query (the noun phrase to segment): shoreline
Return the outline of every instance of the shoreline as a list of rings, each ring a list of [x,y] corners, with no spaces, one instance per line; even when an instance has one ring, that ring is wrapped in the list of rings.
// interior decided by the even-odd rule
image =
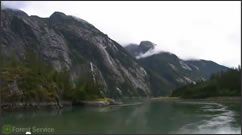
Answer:
[[[170,101],[174,102],[185,101],[191,101],[195,102],[197,101],[212,102],[227,103],[237,103],[239,102],[240,104],[241,100],[241,97],[237,96],[235,97],[216,97],[200,98],[188,98],[172,97],[164,97],[150,98],[151,100],[156,101]]]
[[[2,112],[9,111],[24,110],[41,109],[60,109],[64,107],[68,107],[72,106],[72,102],[66,101],[64,101],[60,103],[54,102],[35,102],[29,103],[25,102],[11,103],[1,103],[1,110]]]
[[[111,100],[92,100],[94,101],[87,100],[83,100],[75,102],[68,101],[52,102],[41,102],[35,103],[37,102],[29,103],[2,103],[1,106],[1,111],[3,112],[14,111],[23,110],[42,109],[62,109],[66,107],[79,106],[91,106],[96,107],[115,106],[123,106],[134,105],[143,104],[141,103],[133,103],[127,104],[110,99]],[[172,102],[181,102],[185,101],[198,102],[196,101],[203,102],[209,102],[228,103],[241,103],[241,97],[218,97],[198,98],[189,98],[171,97],[154,97],[150,98],[147,98],[152,101]]]
[[[24,110],[41,109],[61,109],[66,107],[79,106],[91,106],[98,107],[118,105],[122,105],[123,103],[116,101],[112,99],[110,100],[92,100],[94,101],[85,100],[85,101],[83,100],[75,102],[69,101],[51,102],[33,102],[31,103],[27,102],[9,103],[1,103],[1,111],[4,112],[13,111]]]

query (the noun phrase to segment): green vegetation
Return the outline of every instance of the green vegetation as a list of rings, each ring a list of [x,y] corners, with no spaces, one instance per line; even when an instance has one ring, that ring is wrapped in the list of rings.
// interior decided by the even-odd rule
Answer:
[[[210,80],[198,82],[195,84],[190,84],[180,88],[174,90],[171,96],[175,97],[190,98],[204,98],[209,97],[228,96],[240,96],[241,94],[241,81],[240,77],[241,73],[241,68],[239,67],[236,69],[229,69],[229,70],[225,72],[221,72],[214,74],[213,73],[209,79]]]
[[[2,102],[54,102],[58,102],[61,100],[73,101],[80,100],[94,100],[99,98],[103,98],[99,92],[104,87],[97,82],[95,83],[92,79],[91,75],[83,76],[75,80],[71,80],[69,70],[63,70],[59,72],[55,71],[52,66],[46,62],[42,60],[30,50],[26,48],[25,57],[23,60],[18,60],[14,53],[10,56],[2,55],[1,58],[1,92],[1,98]]]

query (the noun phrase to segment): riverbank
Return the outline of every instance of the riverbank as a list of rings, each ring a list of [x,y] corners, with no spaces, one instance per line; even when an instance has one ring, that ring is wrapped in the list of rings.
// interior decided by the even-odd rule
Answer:
[[[200,98],[188,98],[172,97],[158,97],[154,98],[151,98],[151,100],[166,101],[172,102],[187,101],[197,101],[212,102],[228,103],[240,103],[241,101],[241,97],[216,97]]]
[[[80,106],[91,106],[95,107],[112,106],[120,106],[137,105],[142,104],[141,102],[130,104],[125,104],[121,102],[119,102],[109,98],[103,98],[105,99],[91,100],[82,100],[74,102],[68,101],[60,101],[59,103],[55,102],[48,102],[34,103],[36,102],[30,103],[2,103],[1,106],[1,111],[11,111],[22,110],[41,109],[46,109],[44,108],[51,109],[61,109],[65,107]],[[173,102],[181,102],[185,101],[198,102],[207,102],[226,103],[241,103],[241,97],[218,97],[200,98],[193,99],[195,98],[189,98],[171,97],[154,97],[148,99],[154,101]]]
[[[60,109],[64,107],[72,106],[72,102],[66,101],[64,101],[59,103],[55,102],[36,102],[28,103],[24,102],[12,103],[1,103],[1,111],[9,111],[22,110],[37,109],[41,109],[45,108],[50,109]]]
[[[51,102],[36,102],[28,103],[24,102],[14,103],[1,103],[1,111],[10,111],[23,110],[40,109],[61,109],[65,107],[80,106],[97,106],[95,107],[102,106],[117,105],[121,105],[124,103],[116,101],[112,99],[106,98],[104,99],[94,100],[88,101],[90,100],[82,100],[74,102],[69,101]]]

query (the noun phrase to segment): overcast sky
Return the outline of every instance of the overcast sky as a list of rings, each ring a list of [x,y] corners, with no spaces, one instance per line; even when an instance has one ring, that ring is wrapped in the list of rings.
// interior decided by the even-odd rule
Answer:
[[[148,40],[156,44],[157,44],[157,50],[169,51],[176,54],[179,57],[183,59],[202,59],[211,60],[223,65],[231,67],[236,67],[240,65],[241,49],[241,10],[240,1],[227,2],[223,1],[212,2],[208,1],[179,2],[177,1],[168,2],[162,1],[154,1],[150,2],[146,1],[136,1],[130,2],[126,1],[104,1],[100,2],[88,1],[74,1],[70,2],[64,1],[48,1],[36,2],[24,1],[26,2],[3,1],[2,5],[12,8],[16,8],[24,11],[29,15],[37,15],[41,17],[48,17],[55,11],[60,11],[68,15],[73,15],[83,19],[92,24],[110,37],[118,42],[122,45],[133,43],[139,44],[143,40]]]

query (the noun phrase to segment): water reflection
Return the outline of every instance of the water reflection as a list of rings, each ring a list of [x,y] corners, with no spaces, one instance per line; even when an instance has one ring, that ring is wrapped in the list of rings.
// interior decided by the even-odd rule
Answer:
[[[204,134],[219,133],[241,133],[240,122],[240,104],[221,104],[215,103],[193,102],[165,102],[144,100],[143,104],[126,106],[93,107],[74,107],[61,110],[55,110],[49,111],[49,110],[21,112],[3,113],[3,117],[1,119],[4,123],[22,127],[28,126],[49,127],[55,128],[56,133],[105,133],[109,134],[120,133],[124,134],[131,133],[150,133],[154,134],[181,133],[185,134],[192,133],[200,133]]]
[[[184,126],[179,130],[178,129],[178,133],[182,133],[203,134],[240,134],[241,132],[241,130],[240,125],[233,127],[231,123],[235,121],[235,112],[229,110],[227,106],[220,104],[211,104],[201,107],[201,111],[210,113],[210,115],[205,115],[210,118],[206,120],[202,120],[194,123],[187,124]],[[215,113],[212,116],[211,112]]]

